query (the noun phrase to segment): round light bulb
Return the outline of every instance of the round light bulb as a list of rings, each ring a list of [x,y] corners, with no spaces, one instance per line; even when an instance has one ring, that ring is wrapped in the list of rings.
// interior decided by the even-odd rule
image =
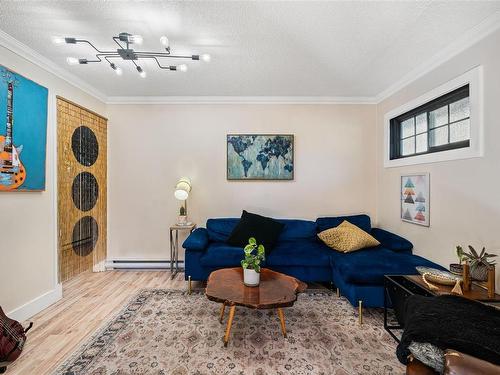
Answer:
[[[166,49],[169,45],[169,40],[167,36],[161,36],[160,38],[160,42]]]
[[[146,78],[147,75],[145,71],[143,70],[139,73],[142,78]]]
[[[74,57],[68,57],[66,60],[69,65],[75,65],[79,64],[79,59],[78,59]]]
[[[143,37],[140,35],[133,35],[129,38],[131,42],[131,43],[138,44],[142,44],[143,42]]]
[[[61,45],[65,43],[65,38],[57,36],[53,36],[52,39],[52,43],[56,45]]]
[[[201,57],[202,61],[206,62],[210,62],[211,60],[211,56],[208,54],[202,54]]]
[[[187,199],[189,194],[188,192],[184,190],[178,189],[179,190],[175,190],[174,195],[176,199],[181,200],[185,200]]]
[[[123,70],[119,67],[116,67],[115,72],[118,76],[121,76],[123,74]]]
[[[182,72],[186,72],[188,69],[187,65],[183,64],[182,64],[178,66],[177,65],[177,70],[181,71]]]

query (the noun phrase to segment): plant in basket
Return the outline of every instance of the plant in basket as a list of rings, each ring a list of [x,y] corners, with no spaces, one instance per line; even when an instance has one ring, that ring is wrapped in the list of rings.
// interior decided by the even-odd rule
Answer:
[[[260,282],[260,275],[261,263],[265,258],[265,249],[262,244],[258,245],[255,238],[251,237],[248,241],[248,243],[244,248],[245,258],[240,262],[243,268],[244,276],[244,284],[247,286],[258,286]]]
[[[488,278],[488,271],[495,263],[488,260],[489,259],[498,256],[496,255],[487,253],[484,246],[482,250],[479,254],[470,244],[468,247],[470,251],[469,253],[465,252],[463,254],[465,259],[469,262],[471,271],[471,278],[480,281],[486,281]]]
[[[467,258],[465,257],[463,247],[457,244],[456,248],[456,252],[455,252],[458,259],[458,263],[454,263],[450,264],[450,270],[453,274],[462,275],[463,270],[463,266],[462,264]]]

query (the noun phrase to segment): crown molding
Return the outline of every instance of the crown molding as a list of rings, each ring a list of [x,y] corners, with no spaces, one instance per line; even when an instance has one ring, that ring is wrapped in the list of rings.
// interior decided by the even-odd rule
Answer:
[[[485,38],[500,28],[500,12],[496,12],[488,17],[479,24],[472,28],[452,43],[433,56],[428,60],[408,73],[399,80],[377,95],[374,99],[377,104],[388,98],[423,76],[427,74],[438,67]]]
[[[156,104],[308,104],[312,105],[316,104],[376,104],[375,98],[367,97],[336,97],[314,96],[138,96],[134,97],[122,96],[107,97],[106,104],[122,105],[145,104],[155,105]]]
[[[106,95],[87,83],[71,73],[60,67],[53,62],[32,49],[0,29],[0,45],[30,62],[51,73],[99,100],[106,103]]]
[[[108,96],[71,73],[65,70],[0,29],[0,44],[11,51],[71,84],[106,104],[114,105],[127,104],[131,105],[136,104],[312,104],[378,104],[396,93],[423,76],[485,38],[500,28],[500,12],[495,12],[438,53],[422,64],[405,75],[399,80],[375,96],[371,97],[342,97],[320,96]]]

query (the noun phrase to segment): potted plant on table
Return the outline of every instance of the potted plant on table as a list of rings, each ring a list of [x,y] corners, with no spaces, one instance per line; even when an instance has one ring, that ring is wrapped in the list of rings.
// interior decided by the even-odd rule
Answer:
[[[183,206],[181,206],[179,210],[178,223],[180,225],[186,225],[187,221],[187,215],[186,208]]]
[[[469,244],[469,253],[464,252],[463,254],[465,258],[469,262],[470,266],[470,274],[472,279],[480,281],[486,281],[488,278],[488,271],[495,263],[488,260],[490,258],[496,257],[498,255],[487,253],[484,246],[480,254]]]
[[[240,262],[243,268],[244,278],[244,284],[247,286],[254,287],[259,285],[260,281],[260,272],[261,268],[260,265],[263,260],[265,260],[265,249],[262,244],[258,245],[255,238],[250,237],[248,243],[244,248],[245,258]]]
[[[456,255],[459,261],[458,263],[454,263],[450,264],[450,272],[451,272],[458,275],[462,275],[463,271],[463,267],[462,263],[467,259],[464,253],[462,246],[458,245],[456,247]]]

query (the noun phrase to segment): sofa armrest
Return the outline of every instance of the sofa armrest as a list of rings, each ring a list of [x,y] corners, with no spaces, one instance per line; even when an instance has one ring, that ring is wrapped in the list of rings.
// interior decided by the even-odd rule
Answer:
[[[207,229],[203,228],[198,228],[190,234],[183,243],[182,246],[188,251],[197,251],[199,252],[204,251],[208,244],[209,240],[208,233]]]
[[[382,246],[391,250],[411,253],[413,248],[413,244],[409,241],[397,235],[385,230],[378,228],[372,228],[371,232],[372,236],[376,238],[380,242]]]

